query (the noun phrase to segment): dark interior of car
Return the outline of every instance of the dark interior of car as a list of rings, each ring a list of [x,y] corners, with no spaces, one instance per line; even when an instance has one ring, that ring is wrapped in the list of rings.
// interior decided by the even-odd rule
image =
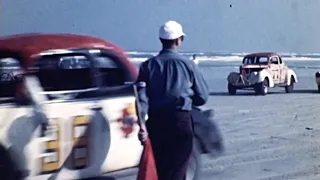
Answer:
[[[14,97],[15,92],[16,84],[15,82],[0,82],[0,98],[7,97]]]
[[[18,75],[14,75],[14,73],[13,73],[15,70],[6,69],[6,70],[1,69],[0,72],[0,98],[6,98],[10,97],[10,98],[15,96],[16,89],[17,83],[21,82],[19,78],[21,77]]]
[[[61,69],[47,70],[49,69],[41,70],[41,69],[37,72],[35,74],[39,79],[43,87],[47,91],[70,90],[76,90],[90,88],[95,87],[96,79],[97,80],[100,79],[101,86],[116,86],[123,85],[125,81],[125,74],[122,69],[116,68],[118,69],[100,68],[98,69],[99,71],[95,81],[94,76],[92,76],[91,69],[87,68],[83,69]]]
[[[59,67],[59,60],[61,57],[61,55],[59,56],[42,57],[35,65],[36,69],[34,73],[38,78],[42,86],[45,91],[53,91],[76,90],[81,90],[100,86],[101,88],[110,87],[115,87],[123,85],[127,80],[128,77],[127,72],[123,67],[116,64],[112,64],[113,59],[100,58],[100,64],[94,70],[89,67],[81,67],[77,66],[76,68],[67,68]],[[0,98],[14,97],[16,92],[17,83],[22,81],[17,80],[13,73],[14,69],[7,69],[4,71],[0,69]],[[110,62],[102,64],[106,61]]]

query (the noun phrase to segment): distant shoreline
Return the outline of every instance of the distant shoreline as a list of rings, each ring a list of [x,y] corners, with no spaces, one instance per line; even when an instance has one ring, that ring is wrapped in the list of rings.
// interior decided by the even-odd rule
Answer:
[[[179,52],[183,55],[191,58],[192,55],[195,54],[197,55],[197,60],[202,61],[241,61],[245,55],[250,53],[232,53],[202,52]],[[303,54],[293,53],[279,53],[282,57],[284,61],[320,61],[320,53],[307,53]],[[144,61],[149,58],[158,54],[158,52],[131,52],[126,52],[126,54],[134,61],[140,62]]]

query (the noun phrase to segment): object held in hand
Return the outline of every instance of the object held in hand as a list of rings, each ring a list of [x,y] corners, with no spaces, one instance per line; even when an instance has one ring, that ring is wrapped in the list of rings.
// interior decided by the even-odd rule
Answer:
[[[138,132],[138,137],[142,145],[144,145],[148,137],[148,133],[146,127],[144,123],[146,119],[145,120],[146,116],[142,117],[141,112],[141,108],[139,103],[137,101],[136,105],[136,109],[138,121],[138,123],[140,127],[139,134]],[[134,84],[134,93],[137,100],[139,96],[139,95],[138,91],[146,87],[146,83],[142,81]]]

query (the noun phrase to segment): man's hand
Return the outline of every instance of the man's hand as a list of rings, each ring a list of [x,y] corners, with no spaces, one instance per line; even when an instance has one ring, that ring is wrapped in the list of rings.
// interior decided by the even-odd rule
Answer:
[[[145,125],[146,124],[141,124],[140,129],[138,135],[138,137],[142,145],[144,145],[148,137],[148,134],[147,129]]]

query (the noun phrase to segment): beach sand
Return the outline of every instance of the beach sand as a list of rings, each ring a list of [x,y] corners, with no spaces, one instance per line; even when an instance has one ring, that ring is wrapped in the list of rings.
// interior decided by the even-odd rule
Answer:
[[[215,159],[203,157],[203,172],[201,180],[299,180],[313,180],[320,179],[320,93],[317,93],[317,88],[314,79],[315,68],[307,68],[301,61],[294,69],[297,73],[299,82],[295,85],[295,92],[290,94],[286,94],[283,88],[273,88],[270,93],[265,96],[257,96],[251,91],[242,91],[233,96],[227,95],[226,82],[226,77],[230,71],[238,71],[238,66],[202,66],[200,61],[200,68],[209,86],[211,93],[208,103],[201,108],[208,109],[214,109],[215,113],[215,119],[220,127],[224,137],[226,147],[226,151],[224,155]],[[134,179],[134,175],[129,177],[118,178],[122,180],[128,179]]]

